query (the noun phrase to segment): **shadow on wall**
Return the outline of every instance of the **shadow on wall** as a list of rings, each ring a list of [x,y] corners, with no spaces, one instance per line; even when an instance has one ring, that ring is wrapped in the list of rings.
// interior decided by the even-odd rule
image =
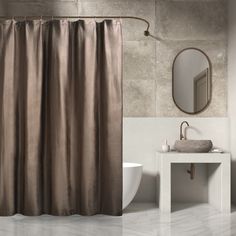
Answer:
[[[208,188],[207,184],[208,178],[208,169],[207,165],[203,164],[195,164],[196,172],[195,179],[191,180],[189,175],[187,173],[187,169],[189,169],[189,164],[172,164],[171,185],[171,199],[173,203],[186,203],[186,207],[185,205],[184,208],[188,208],[188,204],[197,203],[204,203],[208,202]],[[157,203],[159,202],[160,192],[160,175],[159,174],[155,177],[155,181],[156,193],[155,198]],[[197,193],[199,192],[203,193],[200,195]]]
[[[172,185],[171,189],[172,193],[172,198],[173,202],[183,202],[188,203],[199,202],[204,203],[208,202],[208,187],[207,182],[208,178],[207,173],[207,165],[203,164],[195,164],[196,170],[196,175],[194,181],[190,179],[186,171],[190,166],[187,164],[173,164],[172,167],[172,178],[171,176]],[[140,185],[136,195],[133,202],[159,202],[160,180],[160,176],[157,172],[152,174],[144,171],[142,177]],[[202,194],[198,194],[200,191]]]
[[[141,182],[138,190],[136,195],[134,199],[134,202],[154,202],[156,198],[156,186],[157,178],[155,174],[151,174],[149,173],[143,172]]]

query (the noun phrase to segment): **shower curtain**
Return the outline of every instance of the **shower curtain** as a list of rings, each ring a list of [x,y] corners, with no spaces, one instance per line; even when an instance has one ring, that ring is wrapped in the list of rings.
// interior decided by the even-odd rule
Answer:
[[[74,22],[66,20],[28,20],[24,21],[6,20],[0,23],[0,192],[0,215],[10,215],[18,213],[26,215],[38,215],[42,214],[63,215],[79,214],[84,215],[91,215],[99,213],[113,215],[122,215],[122,209],[122,43],[121,22],[114,20],[105,20],[99,23],[92,20],[79,20]]]

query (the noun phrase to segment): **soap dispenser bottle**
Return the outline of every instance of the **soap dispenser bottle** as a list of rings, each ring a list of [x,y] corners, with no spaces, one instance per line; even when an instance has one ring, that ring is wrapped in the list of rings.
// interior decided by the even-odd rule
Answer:
[[[166,138],[165,141],[163,145],[162,146],[162,151],[165,152],[169,152],[170,150],[170,145],[168,145],[167,140]]]

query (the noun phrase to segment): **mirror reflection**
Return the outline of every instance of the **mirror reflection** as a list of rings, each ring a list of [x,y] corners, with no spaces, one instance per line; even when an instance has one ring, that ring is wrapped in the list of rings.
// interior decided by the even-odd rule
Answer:
[[[209,103],[211,98],[211,69],[210,62],[206,54],[200,50],[195,48],[188,48],[180,52],[176,57],[173,64],[173,85],[172,83],[173,88],[172,95],[175,103],[179,109],[186,113],[193,114],[199,113],[205,109]]]

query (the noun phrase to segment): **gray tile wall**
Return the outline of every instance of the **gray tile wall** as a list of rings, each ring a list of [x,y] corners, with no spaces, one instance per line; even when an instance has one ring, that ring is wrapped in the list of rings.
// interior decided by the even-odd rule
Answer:
[[[164,117],[187,116],[177,109],[173,103],[171,93],[172,89],[171,74],[172,63],[177,52],[186,47],[197,47],[203,50],[207,53],[211,60],[213,68],[213,94],[212,101],[208,109],[199,115],[204,117],[227,116],[227,54],[226,50],[227,46],[226,40],[227,34],[227,7],[226,0],[112,0],[4,0],[0,0],[0,15],[130,15],[143,17],[151,22],[151,31],[162,39],[160,41],[156,41],[150,38],[144,38],[143,33],[145,26],[142,22],[131,20],[123,20],[124,49],[124,117]]]

